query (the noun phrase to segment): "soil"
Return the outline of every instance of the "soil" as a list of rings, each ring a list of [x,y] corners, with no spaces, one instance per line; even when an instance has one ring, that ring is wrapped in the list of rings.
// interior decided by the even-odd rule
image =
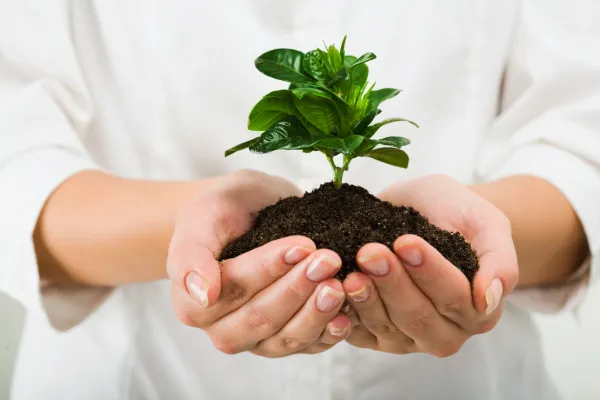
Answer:
[[[359,270],[356,260],[356,254],[363,245],[374,242],[381,243],[392,249],[393,242],[400,236],[406,234],[414,234],[420,236],[435,248],[454,265],[461,270],[471,283],[478,268],[478,258],[469,244],[460,233],[443,230],[432,224],[416,210],[410,207],[396,206],[378,199],[362,187],[346,184],[337,190],[332,183],[326,183],[311,192],[307,192],[303,197],[291,197],[283,199],[257,213],[253,228],[226,247],[220,256],[220,260],[232,258],[277,239],[293,235],[302,235],[311,238],[318,248],[327,248],[336,252],[342,259],[343,265],[336,278],[343,280],[349,273]]]

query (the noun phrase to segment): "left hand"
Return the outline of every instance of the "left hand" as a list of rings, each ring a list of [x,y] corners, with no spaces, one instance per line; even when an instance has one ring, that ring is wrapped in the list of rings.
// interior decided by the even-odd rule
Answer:
[[[440,228],[461,233],[470,244],[478,256],[480,267],[475,276],[472,289],[466,277],[434,248],[418,236],[406,235],[395,240],[392,253],[385,245],[374,243],[365,245],[358,253],[357,259],[362,272],[355,272],[348,276],[343,284],[354,312],[355,325],[347,341],[352,345],[396,354],[426,353],[439,357],[445,357],[456,354],[469,337],[489,331],[495,327],[501,315],[504,296],[513,290],[517,283],[519,273],[515,248],[512,240],[510,221],[500,210],[462,184],[447,177],[436,175],[393,185],[380,194],[380,198],[396,205],[412,206]]]

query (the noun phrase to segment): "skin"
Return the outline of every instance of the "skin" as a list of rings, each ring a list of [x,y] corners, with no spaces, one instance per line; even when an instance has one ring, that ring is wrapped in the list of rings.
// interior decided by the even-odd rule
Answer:
[[[230,175],[192,182],[156,182],[128,180],[96,172],[83,172],[66,181],[51,195],[40,216],[34,237],[41,276],[59,284],[114,285],[167,278],[171,280],[174,313],[184,324],[204,330],[217,348],[228,355],[246,351],[265,357],[281,357],[296,353],[319,353],[344,340],[356,346],[397,354],[421,352],[444,358],[457,352],[469,337],[492,330],[501,316],[504,298],[519,285],[559,285],[580,265],[587,253],[585,235],[576,214],[562,194],[548,182],[532,177],[523,176],[467,187],[445,176],[430,176],[389,187],[378,196],[393,203],[415,206],[437,226],[461,232],[479,255],[481,267],[476,276],[472,293],[465,277],[424,240],[409,235],[398,238],[392,251],[377,243],[365,245],[356,256],[362,272],[350,274],[343,283],[332,278],[342,263],[336,254],[326,249],[316,250],[313,242],[303,237],[284,238],[220,264],[214,260],[224,246],[251,226],[253,213],[285,196],[301,194],[298,188],[283,179],[251,171],[241,171]],[[339,312],[345,297],[352,306],[345,312]],[[547,242],[558,244],[549,253]]]

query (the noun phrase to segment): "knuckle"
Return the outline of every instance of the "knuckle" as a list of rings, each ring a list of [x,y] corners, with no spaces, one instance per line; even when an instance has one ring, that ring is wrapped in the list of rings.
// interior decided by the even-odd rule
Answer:
[[[398,330],[393,324],[389,323],[383,323],[376,321],[364,321],[363,326],[371,332],[376,335],[394,333]]]
[[[247,292],[245,288],[239,284],[235,282],[231,282],[225,286],[222,290],[221,297],[225,302],[236,304],[245,303],[247,299]]]
[[[301,287],[294,283],[290,283],[292,284],[287,285],[285,291],[285,298],[290,300],[296,303],[298,302],[302,302],[306,301],[307,297],[307,296],[304,292]]]
[[[460,316],[464,314],[466,310],[465,302],[464,299],[460,299],[456,300],[449,301],[444,303],[440,306],[438,311],[443,315],[449,317],[456,317]]]
[[[437,319],[436,312],[427,312],[429,313],[420,314],[415,317],[410,319],[407,325],[407,330],[411,332],[421,332],[430,330],[436,323]]]
[[[497,323],[497,320],[487,320],[478,324],[474,332],[476,334],[484,334],[489,332],[494,329]]]
[[[280,347],[288,351],[297,351],[301,349],[303,349],[309,346],[309,343],[307,342],[291,338],[282,338],[280,341]]]
[[[263,313],[255,307],[251,307],[248,314],[247,319],[247,325],[252,329],[257,330],[276,331],[279,325],[272,319],[268,317]]]
[[[241,353],[242,349],[240,345],[234,342],[222,339],[213,339],[213,344],[216,349],[222,353],[229,355],[233,355]]]
[[[175,308],[175,314],[178,320],[182,323],[187,326],[194,327],[199,327],[197,322],[193,317],[191,313],[188,309],[182,308]]]
[[[445,344],[437,349],[433,352],[433,355],[439,358],[447,358],[454,355],[460,351],[464,342],[451,342]]]

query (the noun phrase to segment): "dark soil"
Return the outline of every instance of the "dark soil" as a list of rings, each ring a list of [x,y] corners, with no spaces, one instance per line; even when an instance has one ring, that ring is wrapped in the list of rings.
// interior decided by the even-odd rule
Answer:
[[[406,234],[414,234],[420,236],[434,247],[447,259],[462,271],[471,283],[478,268],[478,258],[470,246],[458,232],[445,231],[433,225],[415,209],[408,207],[399,207],[380,200],[361,187],[345,184],[338,190],[331,183],[327,183],[301,197],[289,197],[263,209],[257,215],[252,229],[225,248],[219,258],[224,259],[232,258],[277,239],[293,235],[301,235],[311,238],[318,248],[326,248],[335,251],[342,259],[343,265],[336,278],[343,279],[351,272],[359,270],[356,261],[356,254],[363,245],[374,242],[381,243],[392,249],[393,242],[400,236]]]

